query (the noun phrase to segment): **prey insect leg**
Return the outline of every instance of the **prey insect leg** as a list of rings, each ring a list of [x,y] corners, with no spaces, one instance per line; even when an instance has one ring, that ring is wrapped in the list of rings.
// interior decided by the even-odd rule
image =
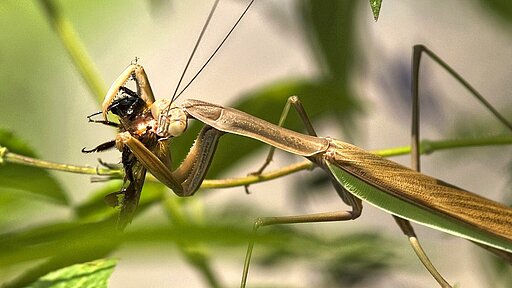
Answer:
[[[115,147],[116,140],[112,140],[99,145],[98,146],[94,148],[89,150],[84,147],[81,151],[83,153],[89,153],[105,151]]]

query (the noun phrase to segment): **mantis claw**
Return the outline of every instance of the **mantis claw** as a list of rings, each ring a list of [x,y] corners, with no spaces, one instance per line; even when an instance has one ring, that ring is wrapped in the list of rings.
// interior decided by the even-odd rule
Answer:
[[[136,82],[137,90],[137,95],[140,95],[140,97],[148,106],[155,102],[155,99],[153,94],[146,74],[143,67],[141,65],[132,63],[123,71],[113,83],[110,87],[106,95],[102,104],[102,115],[105,121],[109,120],[107,116],[110,106],[118,97],[119,92],[128,80],[132,79]]]

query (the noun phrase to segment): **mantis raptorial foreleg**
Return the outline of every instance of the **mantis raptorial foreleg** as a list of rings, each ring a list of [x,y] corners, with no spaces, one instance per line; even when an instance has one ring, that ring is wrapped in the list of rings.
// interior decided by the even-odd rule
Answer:
[[[117,140],[128,147],[141,163],[160,181],[172,189],[178,196],[191,196],[199,187],[205,177],[217,146],[219,138],[225,133],[207,126],[205,126],[201,131],[185,160],[182,163],[175,171],[171,171],[169,166],[165,164],[139,141],[127,132],[118,134]]]
[[[107,92],[102,105],[102,113],[104,120],[108,121],[107,116],[107,109],[115,98],[118,93],[120,89],[124,89],[124,85],[128,79],[132,79],[136,82],[137,92],[137,96],[141,98],[141,100],[148,104],[151,104],[155,102],[155,99],[148,79],[143,67],[135,63],[137,59],[125,69],[118,77],[113,83]]]
[[[156,102],[144,68],[136,63],[131,63],[114,82],[108,91],[102,105],[102,111],[88,116],[90,122],[99,123],[120,128],[122,132],[117,135],[115,141],[108,142],[90,150],[83,150],[83,152],[96,152],[115,147],[122,152],[125,145],[142,164],[149,171],[160,181],[172,189],[178,196],[189,196],[195,194],[205,177],[217,146],[219,138],[225,133],[206,125],[201,131],[186,158],[176,170],[172,172],[170,155],[168,149],[168,139],[180,135],[186,128],[186,114],[165,99],[160,99]],[[109,111],[119,116],[120,123],[110,122],[107,116]],[[130,79],[135,81],[136,93],[123,85]],[[104,120],[95,120],[90,117],[102,113]],[[146,146],[151,140],[156,139],[150,150]]]

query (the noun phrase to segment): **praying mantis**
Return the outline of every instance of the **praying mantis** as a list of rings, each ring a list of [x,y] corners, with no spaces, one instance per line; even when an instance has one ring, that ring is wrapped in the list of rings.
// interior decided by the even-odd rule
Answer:
[[[422,224],[478,243],[500,251],[509,261],[512,250],[512,209],[506,206],[409,169],[344,142],[327,137],[318,137],[297,97],[290,97],[281,118],[282,125],[290,107],[295,107],[310,135],[299,133],[270,123],[235,109],[212,104],[198,100],[186,100],[180,105],[165,99],[155,100],[143,68],[137,64],[131,64],[112,85],[104,101],[102,112],[104,119],[101,123],[111,123],[106,114],[112,110],[112,104],[119,100],[118,93],[129,78],[134,76],[147,112],[142,119],[134,118],[137,128],[133,131],[124,131],[116,136],[115,145],[121,152],[126,146],[141,164],[161,182],[170,188],[179,196],[191,196],[196,192],[205,176],[220,138],[225,132],[252,138],[284,151],[307,158],[327,173],[340,197],[353,210],[303,215],[260,218],[255,222],[255,230],[262,226],[281,224],[355,220],[362,213],[362,201],[366,201],[392,214],[408,238],[414,250],[420,259],[442,287],[450,287],[429,261],[419,244],[412,228],[407,220]],[[175,171],[171,171],[165,153],[156,154],[137,138],[141,135],[150,134],[163,143],[185,132],[187,119],[195,119],[206,124],[184,162]],[[417,71],[421,53],[426,52],[429,56],[438,57],[424,46],[414,46],[413,70]],[[252,242],[248,249],[242,285],[245,286],[252,249]],[[512,125],[489,104],[485,104],[511,131]],[[417,156],[418,143],[417,122],[415,122],[413,146]],[[414,97],[416,106],[418,95],[417,91]]]
[[[481,244],[509,260],[512,249],[512,209],[374,155],[352,145],[326,137],[318,137],[297,97],[289,98],[279,124],[274,125],[240,111],[197,100],[184,100],[181,104],[164,99],[155,99],[142,66],[133,63],[123,72],[110,88],[102,106],[103,120],[97,122],[109,124],[107,113],[113,110],[112,105],[127,96],[122,91],[126,81],[133,78],[138,86],[134,97],[143,101],[143,118],[125,125],[137,124],[134,130],[127,129],[116,136],[115,145],[119,150],[127,148],[144,167],[179,196],[191,196],[196,192],[205,176],[214,155],[217,143],[223,134],[231,133],[259,140],[276,148],[308,159],[326,172],[343,202],[350,206],[351,210],[295,216],[260,218],[255,223],[255,230],[263,226],[295,223],[354,220],[361,214],[363,200],[393,215],[422,262],[442,287],[450,287],[449,283],[437,272],[424,253],[407,219]],[[205,126],[186,159],[179,168],[173,171],[169,167],[169,161],[165,154],[155,154],[139,136],[148,134],[165,144],[185,131],[188,118],[202,122]],[[297,110],[306,128],[308,135],[295,132],[281,127],[291,107]],[[413,156],[418,157],[418,96],[417,85],[414,89]],[[413,71],[418,72],[421,53],[426,53],[444,66],[434,53],[423,46],[415,46],[413,60]],[[248,249],[241,287],[246,285],[253,244]],[[480,98],[476,96],[488,109],[511,130],[512,125],[493,108]]]

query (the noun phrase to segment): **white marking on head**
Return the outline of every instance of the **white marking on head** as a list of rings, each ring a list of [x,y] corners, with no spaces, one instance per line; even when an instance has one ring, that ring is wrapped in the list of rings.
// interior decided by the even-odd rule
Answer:
[[[180,135],[186,130],[187,126],[187,117],[184,111],[183,111],[173,103],[166,99],[157,99],[153,104],[151,108],[151,112],[153,116],[157,121],[157,128],[155,133],[159,136],[164,138],[175,137]]]

